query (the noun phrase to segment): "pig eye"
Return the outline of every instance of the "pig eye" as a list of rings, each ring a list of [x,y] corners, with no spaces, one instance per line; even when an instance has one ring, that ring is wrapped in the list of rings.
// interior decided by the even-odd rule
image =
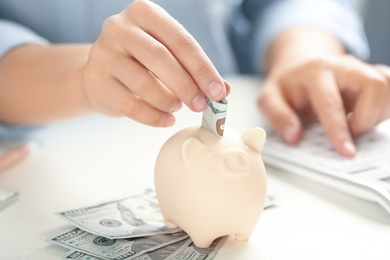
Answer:
[[[222,166],[225,172],[226,172],[230,174],[239,175],[249,173],[252,167],[252,160],[250,156],[245,152],[241,150],[235,149],[230,149],[225,151],[224,151],[222,155]]]

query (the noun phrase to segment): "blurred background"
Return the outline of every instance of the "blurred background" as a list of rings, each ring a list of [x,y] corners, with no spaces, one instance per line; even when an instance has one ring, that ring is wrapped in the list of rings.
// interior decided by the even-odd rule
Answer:
[[[390,7],[390,0],[351,0],[356,7],[359,11],[363,20],[366,33],[371,52],[370,63],[378,63],[385,64],[389,65],[390,57],[390,32],[389,28],[390,24],[390,17],[389,13]]]

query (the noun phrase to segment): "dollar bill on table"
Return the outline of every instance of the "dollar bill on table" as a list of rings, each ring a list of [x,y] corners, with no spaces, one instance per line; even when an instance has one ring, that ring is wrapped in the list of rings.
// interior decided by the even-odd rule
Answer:
[[[55,213],[59,216],[79,228],[90,233],[112,239],[140,237],[161,234],[175,233],[181,230],[178,228],[171,229],[166,227],[160,210],[155,192],[147,191],[147,192],[124,199],[114,201],[94,206]]]
[[[202,127],[203,127],[209,130],[219,137],[222,137],[223,135],[225,125],[226,117],[228,100],[225,98],[220,101],[212,101],[208,98],[206,96],[208,106],[206,108],[203,112],[202,123]]]
[[[213,259],[220,249],[228,237],[223,237],[215,240],[209,248],[199,248],[195,246],[190,238],[186,240],[179,241],[170,245],[161,248],[151,252],[147,253],[135,258],[134,260],[196,260],[200,259],[205,260],[209,260]],[[103,258],[99,258],[85,254],[85,253],[75,251],[71,251],[71,252],[64,256],[63,260],[75,259],[82,260],[103,260]]]
[[[188,235],[183,231],[171,234],[164,234],[138,238],[116,239],[111,239],[89,233],[78,228],[76,228],[67,232],[60,234],[49,239],[47,241],[61,246],[76,251],[100,258],[111,260],[131,260],[148,252],[150,252],[188,238]]]
[[[177,251],[181,252],[186,247],[188,243],[186,239],[182,240],[174,243],[144,254],[133,259],[136,260],[166,260],[171,259],[173,258],[169,256],[177,255]],[[75,251],[71,251],[63,257],[63,260],[75,259],[84,260],[105,260],[102,258],[100,258],[89,255],[81,252]]]
[[[214,240],[211,246],[207,248],[200,248],[195,246],[191,239],[187,239],[187,244],[184,249],[171,259],[174,260],[196,260],[200,259],[205,260],[212,260],[221,248],[227,239],[227,235],[223,237],[217,238],[218,239]]]
[[[87,260],[103,260],[105,259],[89,255],[81,252],[75,251],[70,251],[61,259],[66,260],[70,259]]]
[[[182,248],[184,244],[187,244],[187,240],[182,240],[155,250],[151,252],[146,253],[133,259],[136,260],[164,260],[173,259],[170,256],[178,254],[175,252],[177,251],[181,252],[184,248]],[[75,251],[71,251],[62,258],[64,260],[74,259],[83,260],[105,260],[102,258],[100,258],[89,255],[81,252]]]

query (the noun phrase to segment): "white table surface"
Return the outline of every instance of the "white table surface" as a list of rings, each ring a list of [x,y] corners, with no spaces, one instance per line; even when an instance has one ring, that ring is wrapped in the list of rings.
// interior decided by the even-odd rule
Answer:
[[[68,250],[44,241],[48,238],[73,227],[53,214],[59,211],[88,206],[140,193],[146,188],[154,188],[153,175],[154,163],[160,148],[168,138],[182,128],[201,124],[201,113],[193,113],[184,107],[177,115],[177,122],[175,126],[167,129],[144,126],[126,118],[115,119],[97,115],[79,119],[53,124],[33,135],[39,146],[29,159],[0,173],[0,189],[16,190],[20,195],[17,201],[0,212],[0,259],[34,259],[39,260],[60,259]],[[379,205],[357,199],[288,173],[267,167],[268,183],[268,191],[277,198],[276,206],[264,211],[254,232],[248,242],[237,242],[232,235],[217,255],[215,260],[228,259],[359,259],[390,259],[390,216]],[[255,104],[257,91],[261,84],[260,80],[246,77],[227,77],[233,87],[229,102],[226,126],[241,132],[255,126],[265,126]]]

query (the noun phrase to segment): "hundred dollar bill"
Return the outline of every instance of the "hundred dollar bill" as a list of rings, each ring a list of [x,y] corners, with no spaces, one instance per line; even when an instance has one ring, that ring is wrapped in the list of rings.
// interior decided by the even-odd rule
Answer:
[[[95,235],[79,229],[78,227],[74,229],[51,238],[46,241],[48,241],[66,248],[100,258],[111,260],[130,260],[142,255],[143,254],[188,238],[187,234],[183,232],[180,232],[172,234],[165,234],[139,238],[115,239],[111,239],[104,237]]]
[[[195,246],[191,239],[188,239],[185,245],[184,244],[185,248],[175,256],[171,259],[174,260],[199,260],[197,259],[205,260],[209,260],[213,259],[223,245],[227,239],[227,235],[214,240],[211,246],[207,248],[199,248]]]
[[[106,237],[111,239],[126,238],[149,236],[159,234],[165,234],[179,232],[180,228],[170,229],[166,227],[161,213],[155,192],[147,192],[143,194],[134,196],[124,199],[89,207],[72,210],[57,213],[55,214],[66,220],[75,226],[83,230],[93,234]]]
[[[65,260],[71,259],[86,260],[103,260],[105,259],[93,256],[77,251],[70,250],[62,259]]]
[[[226,98],[220,101],[211,101],[210,99],[206,97],[208,106],[206,108],[203,112],[202,123],[202,127],[203,127],[209,130],[215,134],[220,137],[223,136],[226,118],[227,106],[228,102]]]
[[[162,247],[151,252],[146,253],[133,259],[135,260],[168,260],[182,251],[188,246],[188,240],[184,239],[175,243]],[[63,257],[63,260],[75,259],[82,260],[103,260],[103,258],[100,258],[89,255],[81,252],[75,251],[69,251],[68,254]]]
[[[138,257],[134,258],[134,260],[200,260],[209,260],[213,259],[223,245],[227,238],[228,237],[223,237],[215,240],[209,248],[199,248],[195,246],[190,238],[183,240],[177,242],[148,253],[146,253]],[[64,256],[63,260],[75,259],[82,260],[104,260],[101,258],[95,257],[81,252],[73,251]]]

